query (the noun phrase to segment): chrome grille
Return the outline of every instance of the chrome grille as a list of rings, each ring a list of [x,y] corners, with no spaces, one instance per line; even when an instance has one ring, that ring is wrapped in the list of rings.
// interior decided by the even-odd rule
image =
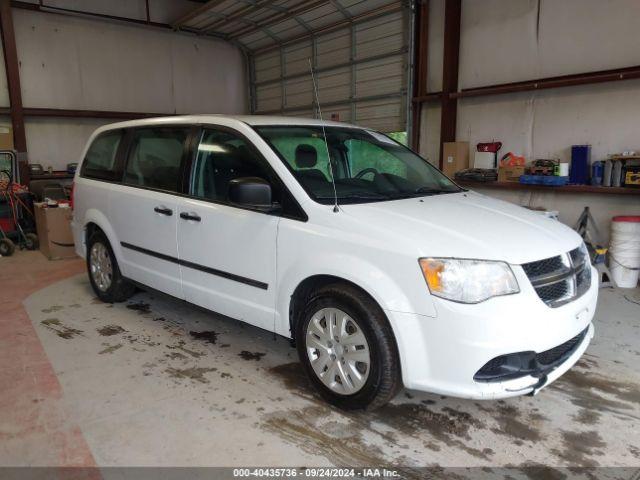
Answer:
[[[579,298],[591,287],[591,275],[589,258],[581,248],[577,248],[565,254],[521,265],[538,295],[548,306],[555,308]]]

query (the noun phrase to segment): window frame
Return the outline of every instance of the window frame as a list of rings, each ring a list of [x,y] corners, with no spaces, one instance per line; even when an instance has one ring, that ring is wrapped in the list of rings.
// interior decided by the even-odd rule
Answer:
[[[297,200],[266,158],[253,142],[241,132],[225,125],[209,124],[200,124],[194,133],[190,147],[190,153],[183,174],[182,182],[183,196],[196,200],[258,213],[268,215],[281,217],[304,222],[308,222],[308,216]],[[289,212],[283,204],[280,211],[267,211],[240,205],[227,201],[207,198],[194,195],[191,191],[193,175],[195,175],[195,169],[197,157],[197,148],[205,130],[215,130],[233,135],[241,139],[256,158],[263,163],[270,176],[267,180],[273,188],[277,188],[281,191],[283,199],[288,196]]]

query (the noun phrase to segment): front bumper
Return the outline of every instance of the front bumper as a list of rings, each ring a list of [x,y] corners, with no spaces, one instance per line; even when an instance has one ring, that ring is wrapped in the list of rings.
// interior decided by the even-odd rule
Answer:
[[[550,308],[540,299],[521,269],[513,269],[521,289],[519,294],[494,298],[480,304],[467,305],[434,298],[438,315],[434,317],[387,311],[399,348],[404,383],[407,388],[471,399],[495,399],[533,393],[552,382],[573,366],[586,350],[594,333],[594,328],[591,322],[595,311],[598,290],[597,273],[592,266],[591,271],[592,278],[591,287],[584,295],[572,302],[557,308]],[[545,352],[565,343],[584,331],[585,333],[562,360],[546,369],[491,381],[479,381],[473,378],[483,366],[496,357],[522,352]]]

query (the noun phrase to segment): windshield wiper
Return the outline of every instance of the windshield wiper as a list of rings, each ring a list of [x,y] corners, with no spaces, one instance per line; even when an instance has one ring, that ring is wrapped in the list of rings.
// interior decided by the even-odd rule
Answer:
[[[416,194],[432,194],[436,195],[439,194],[452,193],[456,193],[453,191],[423,186],[418,188],[413,192]]]
[[[338,195],[338,200],[356,200],[360,199],[365,200],[385,200],[390,198],[389,196],[377,193],[369,192],[358,192],[356,193],[351,193],[342,195]],[[333,199],[333,196],[318,196],[315,198],[323,200]]]

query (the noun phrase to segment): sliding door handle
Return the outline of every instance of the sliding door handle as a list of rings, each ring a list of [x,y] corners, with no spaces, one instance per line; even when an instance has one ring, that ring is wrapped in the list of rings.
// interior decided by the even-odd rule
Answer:
[[[154,209],[155,212],[159,214],[168,216],[172,216],[173,212],[172,210],[166,207],[162,206],[156,206]]]
[[[195,221],[200,222],[202,218],[195,213],[180,212],[180,218],[185,219],[183,220]]]

